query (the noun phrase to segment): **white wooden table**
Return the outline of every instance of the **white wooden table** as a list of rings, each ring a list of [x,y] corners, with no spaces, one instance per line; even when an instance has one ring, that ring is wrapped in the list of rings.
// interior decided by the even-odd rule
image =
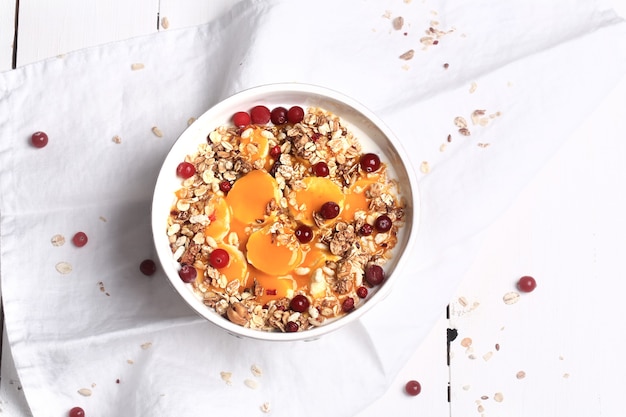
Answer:
[[[385,395],[357,416],[366,417],[382,415],[447,416],[536,416],[561,415],[583,416],[626,415],[626,405],[621,403],[626,365],[621,349],[621,280],[625,270],[619,261],[626,251],[626,163],[626,77],[527,187],[506,213],[484,232],[485,243],[462,284],[423,344],[417,349]],[[235,0],[204,1],[196,0],[112,0],[104,2],[95,0],[0,0],[0,70],[4,71],[81,48],[146,34],[204,23],[228,8]],[[0,385],[0,415],[30,416],[4,335]],[[523,295],[518,303],[509,306],[502,301],[522,273],[536,276],[539,284],[535,292]],[[417,398],[403,394],[403,385],[412,378],[422,383],[422,392]],[[616,0],[612,3],[622,17],[626,15],[626,0]],[[448,349],[446,341],[447,328],[459,333]]]

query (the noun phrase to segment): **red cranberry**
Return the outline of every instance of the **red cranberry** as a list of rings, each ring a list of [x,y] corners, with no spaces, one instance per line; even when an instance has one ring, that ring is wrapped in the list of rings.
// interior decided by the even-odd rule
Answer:
[[[145,275],[149,276],[153,275],[156,271],[156,265],[154,261],[150,259],[144,259],[140,264],[139,268],[141,272]]]
[[[228,253],[225,249],[218,248],[213,250],[209,256],[209,262],[214,268],[219,269],[227,266],[229,262],[230,258]]]
[[[342,311],[347,312],[348,312],[354,309],[355,302],[353,298],[349,297],[342,302]]]
[[[286,123],[288,119],[287,120],[287,115],[288,111],[286,108],[282,107],[275,107],[271,112],[270,121],[275,125],[281,125]]]
[[[362,299],[367,297],[369,292],[366,286],[360,286],[356,291],[357,296]]]
[[[320,212],[321,216],[325,219],[332,219],[338,216],[340,212],[340,208],[338,204],[334,202],[330,201],[323,204],[320,210]]]
[[[380,266],[375,264],[371,264],[366,267],[365,272],[365,278],[366,282],[373,286],[379,285],[383,282],[385,278],[385,274],[383,268]]]
[[[297,239],[302,243],[306,243],[310,242],[313,238],[313,232],[312,228],[306,225],[303,224],[298,226],[294,233]]]
[[[536,287],[536,281],[533,277],[529,276],[524,276],[519,279],[519,280],[517,284],[518,289],[523,292],[532,292]]]
[[[42,148],[46,146],[48,142],[48,136],[45,132],[40,131],[34,132],[31,137],[31,143],[34,147],[38,148]]]
[[[381,215],[375,220],[375,224],[374,225],[377,231],[382,233],[386,232],[390,230],[392,226],[392,221],[389,216],[385,215]]]
[[[87,235],[83,232],[78,232],[73,236],[72,240],[73,244],[77,247],[82,247],[86,245],[88,241],[88,239]]]
[[[264,125],[270,122],[271,117],[271,113],[268,107],[261,105],[259,105],[252,108],[250,112],[251,119],[252,123],[259,125]]]
[[[226,194],[231,190],[232,186],[232,185],[229,181],[225,180],[224,180],[219,183],[219,189]]]
[[[317,142],[321,137],[321,134],[320,134],[316,132],[311,135],[311,139],[313,142]]]
[[[184,179],[185,179],[189,178],[195,174],[196,170],[194,165],[188,162],[181,162],[177,167],[176,172],[178,176]]]
[[[327,177],[329,174],[329,168],[326,162],[320,161],[312,166],[313,173],[318,177]]]
[[[286,332],[296,332],[299,330],[299,326],[298,323],[291,321],[290,321],[286,323],[285,328]]]
[[[373,232],[373,226],[367,223],[366,223],[359,229],[358,233],[362,236],[368,236],[372,234]]]
[[[197,276],[197,272],[195,268],[191,265],[190,265],[184,264],[186,265],[182,265],[181,269],[179,271],[179,276],[183,282],[189,283],[194,281],[195,280]]]
[[[289,123],[294,124],[298,123],[302,121],[304,117],[304,110],[299,106],[292,106],[288,111],[287,116]]]
[[[269,153],[272,158],[277,159],[281,154],[281,149],[280,145],[276,145],[271,148]]]
[[[68,416],[71,417],[85,417],[85,413],[83,409],[80,407],[74,407],[69,411]]]
[[[236,112],[233,116],[233,123],[236,127],[241,128],[249,125],[251,121],[251,117],[250,116],[247,112],[241,111],[240,112]]]
[[[407,394],[413,396],[417,396],[421,391],[421,386],[419,382],[414,380],[411,380],[407,382],[405,386],[405,390]]]
[[[360,166],[363,171],[369,173],[377,171],[380,167],[381,163],[380,158],[376,154],[372,153],[368,153],[361,156],[360,161]]]
[[[297,294],[297,295],[293,297],[290,303],[290,308],[294,311],[302,313],[303,312],[307,311],[310,305],[310,303],[307,297],[301,294]]]

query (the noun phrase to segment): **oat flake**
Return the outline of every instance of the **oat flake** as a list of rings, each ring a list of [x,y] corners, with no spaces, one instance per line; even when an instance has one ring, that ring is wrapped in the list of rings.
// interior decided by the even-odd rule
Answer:
[[[169,19],[165,16],[161,19],[161,27],[164,29],[168,29],[170,25]]]
[[[153,132],[155,136],[159,137],[163,137],[163,133],[162,132],[158,127],[154,126],[153,128],[152,126],[152,132]]]
[[[145,350],[151,348],[152,346],[152,342],[146,342],[141,345],[141,348]]]
[[[526,375],[525,371],[518,371],[516,375],[517,380],[518,379],[522,379],[526,377]]]
[[[425,174],[429,173],[431,169],[429,164],[427,161],[423,161],[420,166],[420,171]]]
[[[486,361],[490,360],[493,355],[493,352],[491,351],[488,352],[483,355],[483,360]]]
[[[401,30],[404,25],[404,18],[401,16],[395,17],[392,21],[393,28],[396,30]]]
[[[521,295],[517,292],[508,292],[503,296],[503,300],[505,304],[510,305],[518,302]]]
[[[221,379],[229,385],[233,384],[232,383],[232,379],[231,381],[232,375],[232,373],[231,372],[221,371],[220,374]]]
[[[63,235],[57,234],[51,238],[51,242],[53,246],[58,247],[64,245],[65,241],[65,239]]]
[[[55,265],[56,270],[61,274],[67,274],[71,273],[73,269],[71,264],[67,262],[60,262]]]
[[[91,389],[87,388],[82,388],[77,391],[80,395],[87,397],[92,395],[92,393]]]
[[[409,50],[399,56],[400,59],[405,60],[411,60],[414,56],[414,52],[416,52],[412,49]]]
[[[252,365],[251,367],[251,371],[254,376],[258,377],[262,376],[263,373],[261,368],[257,365]]]
[[[478,86],[476,82],[472,82],[470,87],[469,92],[471,94],[475,92]]]
[[[264,413],[269,413],[271,409],[270,408],[270,403],[268,402],[264,402],[260,407],[261,411]]]
[[[502,402],[503,400],[503,394],[500,392],[498,392],[494,394],[494,401],[498,402]]]
[[[117,135],[115,135],[114,137],[113,135],[112,141],[117,144],[120,144],[121,142],[121,137]]]
[[[254,380],[250,379],[245,379],[244,381],[244,385],[251,389],[257,389],[258,387],[258,382]]]
[[[142,63],[135,63],[131,64],[131,70],[134,71],[140,70],[144,69],[144,64]]]

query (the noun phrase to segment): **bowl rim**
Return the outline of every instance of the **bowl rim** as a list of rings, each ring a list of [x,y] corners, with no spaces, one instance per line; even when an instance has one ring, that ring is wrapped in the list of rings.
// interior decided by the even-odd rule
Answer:
[[[293,82],[280,82],[260,85],[244,89],[229,96],[210,107],[195,121],[178,136],[168,151],[161,165],[153,190],[151,210],[151,231],[159,263],[167,280],[175,291],[195,313],[214,325],[235,337],[269,341],[311,341],[357,321],[377,304],[386,298],[391,291],[397,278],[402,275],[408,256],[415,243],[421,215],[421,199],[415,169],[402,143],[380,117],[358,101],[333,89],[312,84]],[[408,181],[408,190],[411,208],[411,221],[405,224],[406,242],[395,264],[393,273],[388,276],[383,284],[367,301],[350,313],[323,325],[297,332],[273,332],[247,328],[233,323],[219,315],[212,309],[204,305],[178,276],[174,276],[166,265],[173,260],[169,245],[164,245],[163,218],[156,214],[163,210],[159,197],[160,185],[166,176],[171,177],[171,172],[166,166],[176,149],[188,136],[195,137],[197,133],[192,127],[201,125],[224,109],[232,107],[236,103],[250,101],[253,97],[257,103],[259,98],[278,93],[298,93],[323,97],[351,107],[353,111],[369,120],[384,136],[391,145],[402,162]],[[401,191],[401,195],[405,196],[405,191]],[[336,115],[343,119],[341,113]],[[196,148],[200,142],[195,142]]]

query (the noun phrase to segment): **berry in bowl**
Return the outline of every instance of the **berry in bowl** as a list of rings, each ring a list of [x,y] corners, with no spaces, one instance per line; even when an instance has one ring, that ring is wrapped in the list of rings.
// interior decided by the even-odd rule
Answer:
[[[377,117],[357,102],[333,90],[305,84],[286,83],[261,86],[240,92],[215,105],[193,123],[178,139],[166,157],[156,183],[152,208],[152,228],[157,254],[170,283],[195,312],[233,335],[266,340],[311,340],[356,320],[389,293],[407,256],[416,233],[419,207],[415,176],[399,142]]]

